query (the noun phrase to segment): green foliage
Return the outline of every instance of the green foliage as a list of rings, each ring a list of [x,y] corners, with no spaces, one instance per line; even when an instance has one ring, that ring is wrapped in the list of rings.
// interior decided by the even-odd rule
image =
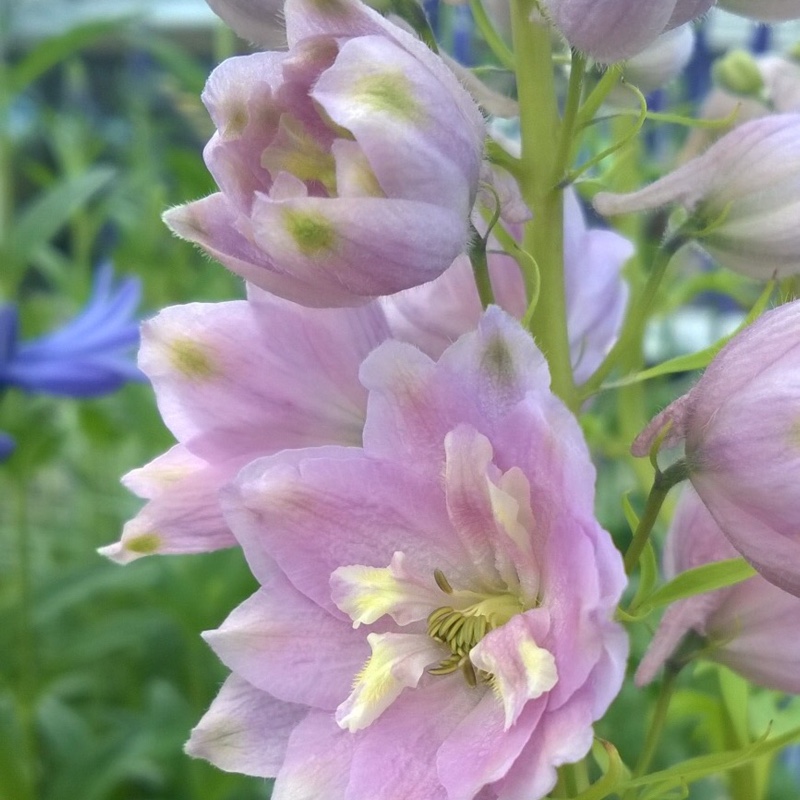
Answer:
[[[7,391],[0,396],[0,428],[17,440],[17,452],[0,467],[0,799],[11,800],[254,800],[270,796],[269,782],[223,773],[182,753],[183,743],[215,695],[227,672],[199,637],[201,630],[218,626],[230,610],[254,590],[254,582],[238,550],[188,558],[145,559],[123,568],[98,556],[95,548],[113,542],[141,504],[119,485],[119,476],[167,449],[173,440],[161,425],[150,387],[132,384],[112,397],[88,401],[62,400]],[[17,55],[0,78],[0,300],[17,303],[25,337],[55,328],[84,305],[98,257],[109,257],[119,274],[139,274],[145,291],[144,316],[161,306],[188,300],[240,297],[240,282],[170,235],[159,219],[165,207],[209,192],[213,186],[200,157],[208,123],[197,96],[209,66],[175,45],[125,22],[81,27]],[[7,124],[12,113],[23,126]],[[99,42],[114,48],[86,49]],[[135,73],[140,61],[147,74]]]

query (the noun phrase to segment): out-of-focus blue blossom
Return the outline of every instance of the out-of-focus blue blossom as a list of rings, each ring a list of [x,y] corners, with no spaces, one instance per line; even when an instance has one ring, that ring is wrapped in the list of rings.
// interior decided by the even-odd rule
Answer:
[[[0,388],[15,387],[29,392],[81,398],[94,397],[112,392],[128,380],[146,380],[135,364],[132,357],[139,340],[138,322],[135,313],[140,301],[140,282],[131,276],[115,284],[111,266],[103,265],[96,273],[91,296],[84,310],[67,324],[51,333],[29,341],[19,341],[17,309],[11,305],[0,308]]]
[[[61,328],[33,340],[20,342],[18,312],[14,305],[0,306],[0,392],[13,387],[27,392],[79,398],[97,397],[114,391],[127,381],[144,381],[145,377],[135,364],[134,353],[139,341],[139,328],[135,313],[140,301],[141,289],[139,279],[129,277],[115,283],[111,265],[104,265],[97,269],[90,298],[84,310]],[[16,446],[12,438],[0,431],[0,463],[8,458]]]
[[[0,463],[6,460],[13,452],[15,448],[15,442],[11,437],[0,431]]]

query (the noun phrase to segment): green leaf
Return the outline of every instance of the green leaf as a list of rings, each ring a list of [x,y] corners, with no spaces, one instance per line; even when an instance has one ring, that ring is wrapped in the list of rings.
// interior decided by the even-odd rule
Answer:
[[[720,339],[708,347],[695,353],[676,357],[668,360],[656,366],[603,385],[603,390],[622,387],[646,381],[661,376],[704,369],[730,340],[759,317],[766,309],[775,287],[775,282],[771,281],[767,285],[750,311],[739,327],[731,334]]]
[[[673,603],[679,600],[730,586],[748,579],[756,574],[756,570],[742,558],[735,558],[708,564],[683,572],[651,594],[643,602],[649,609]]]
[[[638,788],[653,787],[653,790],[642,795],[642,800],[649,798],[662,798],[666,793],[706,777],[724,772],[749,763],[758,758],[775,753],[783,748],[800,740],[800,728],[795,728],[785,734],[769,738],[769,730],[764,736],[752,743],[740,749],[696,757],[669,768],[638,778],[626,782],[617,788],[618,793]]]
[[[116,173],[113,168],[98,166],[91,169],[79,176],[62,180],[35,199],[19,212],[13,224],[12,247],[11,257],[20,262],[26,262],[38,247],[47,242],[66,224],[74,213],[84,205],[95,195],[110,184]]]
[[[120,30],[124,20],[117,20],[97,22],[76,27],[61,35],[48,38],[32,48],[20,62],[9,70],[9,81],[12,94],[21,92],[31,83],[50,69],[96,41]]]

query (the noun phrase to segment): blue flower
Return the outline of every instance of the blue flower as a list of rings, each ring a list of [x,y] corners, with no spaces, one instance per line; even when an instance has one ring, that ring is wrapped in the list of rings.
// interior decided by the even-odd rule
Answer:
[[[137,278],[128,277],[115,286],[111,266],[103,265],[97,270],[91,296],[83,311],[61,328],[34,340],[18,341],[18,309],[10,305],[0,308],[0,389],[14,387],[28,392],[80,398],[95,397],[115,391],[128,380],[146,380],[135,364],[132,355],[139,341],[138,322],[134,316],[140,301],[140,284]]]
[[[13,387],[27,392],[77,398],[95,397],[113,392],[127,381],[145,381],[145,377],[135,364],[133,354],[139,342],[139,325],[135,315],[141,296],[139,280],[130,276],[115,284],[112,267],[103,264],[96,273],[90,298],[83,311],[62,327],[50,333],[28,341],[20,341],[18,311],[14,305],[0,306],[0,392]],[[0,430],[0,464],[14,451],[14,440]]]

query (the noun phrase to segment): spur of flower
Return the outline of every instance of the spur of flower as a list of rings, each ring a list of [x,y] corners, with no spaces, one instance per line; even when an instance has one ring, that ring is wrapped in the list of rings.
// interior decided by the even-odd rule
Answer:
[[[265,52],[226,60],[211,75],[202,97],[218,130],[205,149],[205,161],[222,191],[167,212],[164,219],[177,235],[196,243],[223,264],[257,286],[307,306],[350,306],[432,280],[443,272],[468,247],[470,216],[478,189],[486,128],[479,108],[442,60],[422,43],[357,0],[318,3],[311,0],[288,0],[285,9],[289,52]]]
[[[456,800],[461,799],[535,800],[554,786],[556,766],[583,758],[592,743],[592,723],[602,715],[622,684],[628,640],[612,617],[625,583],[619,553],[593,516],[594,470],[576,419],[550,391],[547,364],[527,333],[499,308],[489,308],[475,331],[462,336],[435,361],[408,344],[386,341],[365,360],[360,375],[369,395],[362,447],[332,446],[285,451],[249,464],[222,494],[226,518],[262,588],[206,638],[233,674],[187,744],[189,751],[229,770],[276,777],[273,798]]]

